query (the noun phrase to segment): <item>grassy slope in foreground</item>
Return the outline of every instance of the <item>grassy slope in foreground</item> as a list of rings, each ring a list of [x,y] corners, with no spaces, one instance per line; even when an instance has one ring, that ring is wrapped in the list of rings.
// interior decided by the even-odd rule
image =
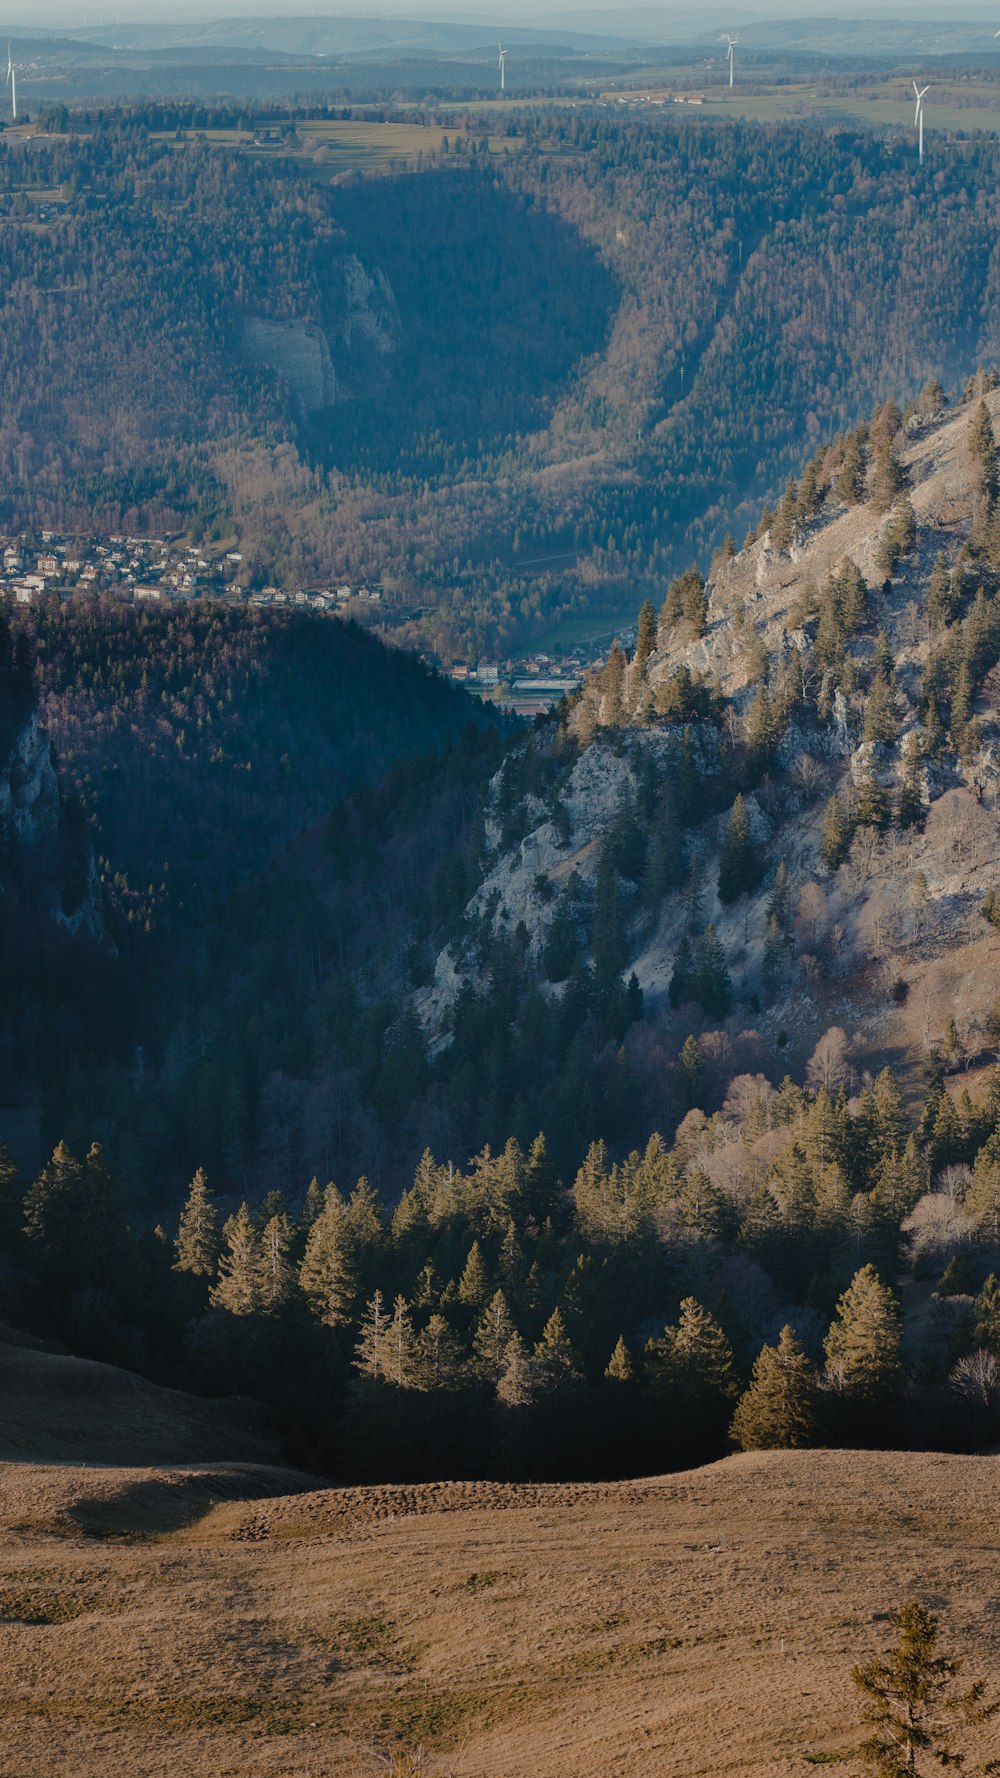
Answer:
[[[337,1490],[217,1504],[191,1480],[183,1525],[170,1500],[185,1478],[147,1471],[0,1469],[0,1655],[6,1680],[0,1718],[0,1769],[15,1778],[49,1778],[53,1745],[77,1778],[259,1774],[364,1778],[380,1769],[377,1749],[426,1747],[428,1778],[693,1778],[702,1773],[789,1778],[817,1762],[846,1775],[844,1755],[858,1737],[850,1663],[890,1639],[883,1613],[916,1592],[941,1616],[946,1645],[969,1655],[970,1671],[996,1675],[1000,1655],[995,1546],[1000,1470],[994,1458],[835,1451],[741,1456],[701,1471],[630,1484],[544,1487],[484,1484]]]

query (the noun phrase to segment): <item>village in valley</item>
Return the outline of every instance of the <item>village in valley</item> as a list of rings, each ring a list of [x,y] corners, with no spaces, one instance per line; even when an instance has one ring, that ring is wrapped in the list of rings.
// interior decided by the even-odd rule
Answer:
[[[32,606],[43,599],[84,594],[109,596],[138,605],[180,604],[203,597],[252,608],[303,609],[359,623],[391,642],[393,630],[413,613],[386,602],[380,582],[291,589],[256,582],[247,572],[242,551],[170,538],[109,535],[102,540],[44,531],[0,539],[0,593],[17,606]],[[424,657],[457,685],[506,712],[529,718],[544,713],[580,686],[587,671],[601,666],[614,635],[628,641],[629,626],[531,653],[523,651],[504,660],[467,661],[429,656]]]

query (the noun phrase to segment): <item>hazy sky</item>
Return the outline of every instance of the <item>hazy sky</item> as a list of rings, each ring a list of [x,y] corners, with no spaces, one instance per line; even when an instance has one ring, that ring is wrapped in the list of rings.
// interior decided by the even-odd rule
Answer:
[[[375,0],[366,7],[355,0],[342,4],[318,5],[307,0],[205,0],[0,0],[0,31],[7,21],[22,27],[32,22],[49,28],[78,29],[84,24],[113,23],[118,16],[123,23],[176,18],[211,20],[226,16],[287,18],[310,16],[383,16],[432,20],[517,21],[543,27],[555,19],[583,30],[613,31],[616,12],[627,13],[632,21],[642,12],[662,31],[672,15],[683,15],[686,24],[704,13],[706,28],[716,25],[723,13],[738,23],[755,18],[850,17],[927,19],[928,14],[974,20],[980,17],[1000,17],[1000,0],[948,0],[851,0],[734,0],[731,6],[711,0],[678,0],[647,9],[642,0],[628,0],[622,8],[589,0],[535,0],[458,0],[436,5],[425,0]]]

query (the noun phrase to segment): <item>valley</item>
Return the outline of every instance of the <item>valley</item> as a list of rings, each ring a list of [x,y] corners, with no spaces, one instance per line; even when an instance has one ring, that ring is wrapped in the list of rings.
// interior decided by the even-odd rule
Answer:
[[[250,1778],[791,1778],[809,1765],[867,1778],[985,1777],[996,1765],[1000,1647],[996,1531],[1000,1420],[1000,51],[978,16],[801,20],[780,0],[716,33],[695,10],[490,19],[460,19],[153,17],[10,37],[0,165],[0,1766],[5,1778]]]

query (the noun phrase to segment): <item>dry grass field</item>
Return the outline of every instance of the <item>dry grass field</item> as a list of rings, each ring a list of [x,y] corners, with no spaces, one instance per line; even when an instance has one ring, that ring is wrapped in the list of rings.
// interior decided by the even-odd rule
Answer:
[[[6,1778],[203,1778],[314,1778],[377,1773],[393,1749],[416,1755],[427,1778],[788,1778],[820,1763],[844,1775],[856,1725],[849,1664],[890,1636],[884,1613],[915,1593],[940,1613],[949,1645],[970,1655],[970,1666],[1000,1682],[1000,1465],[994,1458],[814,1452],[737,1457],[705,1470],[633,1484],[541,1487],[477,1484],[287,1492],[308,1482],[270,1469],[219,1465],[184,1471],[0,1466],[0,1769]]]

